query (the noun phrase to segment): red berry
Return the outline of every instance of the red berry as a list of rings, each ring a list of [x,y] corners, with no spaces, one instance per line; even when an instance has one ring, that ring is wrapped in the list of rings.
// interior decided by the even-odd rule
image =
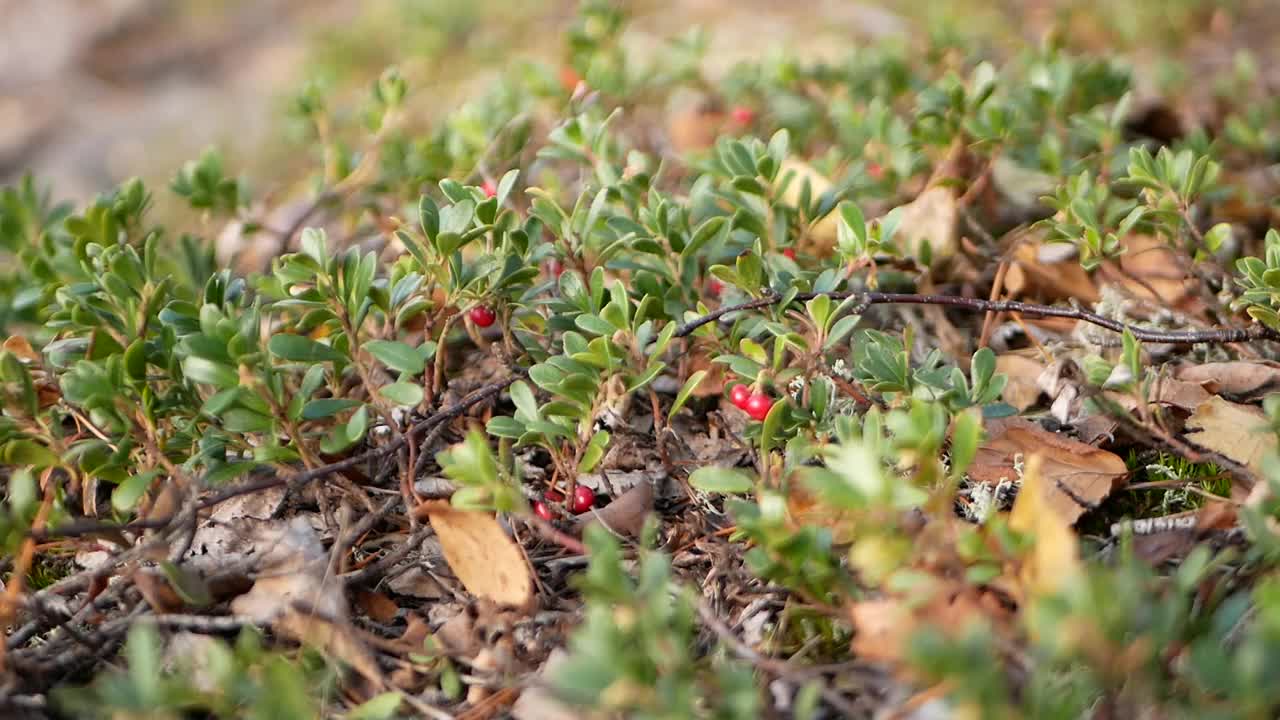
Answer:
[[[533,510],[536,515],[546,521],[551,521],[553,517],[551,510],[543,501],[536,501],[533,506]]]
[[[747,400],[744,409],[750,417],[758,421],[764,420],[771,408],[773,403],[770,397],[763,393],[753,393]]]
[[[755,118],[755,111],[748,107],[744,106],[736,106],[732,108],[730,115],[733,122],[740,126],[746,126],[752,124]]]
[[[573,501],[571,505],[572,511],[576,514],[584,513],[594,506],[595,500],[595,493],[589,488],[579,484],[575,489],[573,495]]]
[[[476,326],[483,328],[491,326],[494,322],[496,318],[496,313],[491,309],[485,306],[476,306],[469,311],[469,317]]]
[[[718,278],[712,278],[708,281],[707,288],[709,293],[713,296],[719,296],[724,289],[724,285]]]
[[[745,410],[747,402],[751,395],[750,388],[744,384],[739,384],[732,387],[730,394],[730,398],[732,403],[737,407]]]
[[[582,80],[578,73],[571,67],[565,66],[560,69],[559,78],[562,88],[567,92],[573,92]]]
[[[882,179],[884,172],[883,167],[878,163],[874,161],[870,161],[867,165],[867,171],[871,178],[878,181],[878,180]]]
[[[559,259],[553,258],[547,262],[547,272],[553,277],[558,279],[563,274],[564,270],[563,265]]]
[[[495,186],[491,181],[486,179],[482,184],[481,188],[487,198],[491,198],[495,196],[497,191]]]
[[[797,257],[796,252],[794,248],[788,247],[783,250],[782,254],[786,257],[794,261]]]
[[[544,495],[545,499],[550,502],[557,503],[562,502],[565,496],[560,491],[554,490],[549,490]]]

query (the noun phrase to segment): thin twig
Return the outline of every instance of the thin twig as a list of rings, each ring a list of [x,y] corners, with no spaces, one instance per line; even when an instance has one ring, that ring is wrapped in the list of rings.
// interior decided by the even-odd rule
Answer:
[[[765,671],[786,679],[795,679],[797,669],[790,667],[787,662],[762,655],[743,641],[700,600],[697,604],[697,613],[706,626],[710,629],[740,658]],[[858,714],[857,709],[840,694],[823,683],[820,687],[820,693],[827,702],[847,717],[852,717]]]
[[[997,301],[955,296],[849,291],[801,292],[793,298],[797,301],[805,301],[824,295],[836,300],[856,298],[864,305],[909,304],[947,306],[979,313],[1000,312],[1018,313],[1038,317],[1055,317],[1079,320],[1119,333],[1127,330],[1140,342],[1182,345],[1205,343],[1225,344],[1261,340],[1280,340],[1280,334],[1262,325],[1254,325],[1250,327],[1193,331],[1166,331],[1149,329],[1115,320],[1080,308],[1042,305],[1009,300]],[[782,299],[781,295],[771,294],[761,298],[721,308],[681,325],[675,332],[675,337],[685,337],[701,327],[731,313],[765,307],[779,303]]]
[[[287,477],[277,474],[229,487],[205,497],[196,504],[196,510],[208,509],[233,498],[284,485],[298,488],[333,474],[394,453],[418,435],[459,416],[476,404],[497,395],[523,375],[519,371],[506,379],[489,384],[473,392],[454,405],[443,409],[420,421],[403,434],[394,438],[381,447]],[[170,517],[156,520],[142,520],[124,524],[96,522],[88,523],[71,523],[42,532],[33,530],[29,536],[38,540],[59,537],[73,537],[106,532],[134,531],[164,527],[170,523]]]

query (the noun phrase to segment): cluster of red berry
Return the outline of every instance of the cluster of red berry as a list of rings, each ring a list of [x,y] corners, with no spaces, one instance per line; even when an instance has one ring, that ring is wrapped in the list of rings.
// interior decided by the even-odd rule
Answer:
[[[737,384],[730,390],[730,399],[733,404],[744,411],[752,418],[758,421],[763,421],[772,407],[773,402],[769,395],[762,392],[753,392],[746,384]]]
[[[570,509],[575,514],[581,514],[586,512],[595,505],[595,493],[589,488],[579,484],[574,491]],[[536,515],[546,521],[551,521],[554,517],[547,502],[561,502],[564,498],[560,492],[552,490],[546,494],[546,502],[538,501],[534,503],[533,510]]]

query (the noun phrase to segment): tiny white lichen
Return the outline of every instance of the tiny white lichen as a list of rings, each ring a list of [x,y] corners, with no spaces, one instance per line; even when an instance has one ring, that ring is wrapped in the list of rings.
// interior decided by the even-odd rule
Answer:
[[[835,361],[831,368],[834,375],[846,380],[853,380],[853,372],[847,365],[844,359],[840,358]]]

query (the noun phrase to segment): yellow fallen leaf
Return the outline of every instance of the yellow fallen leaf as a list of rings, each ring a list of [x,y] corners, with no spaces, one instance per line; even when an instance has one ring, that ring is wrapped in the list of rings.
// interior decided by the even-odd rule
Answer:
[[[831,181],[815,169],[803,162],[792,158],[788,158],[783,161],[778,176],[779,180],[786,177],[789,172],[794,174],[782,197],[787,205],[798,206],[805,181],[809,182],[811,199],[816,199],[833,187]],[[803,250],[816,254],[821,255],[833,248],[837,241],[839,214],[834,210],[813,224],[807,236],[807,242]]]
[[[501,604],[526,608],[533,600],[533,584],[523,554],[491,513],[457,510],[446,502],[432,502],[426,509],[430,523],[440,541],[444,556],[454,573],[470,593]]]
[[[1198,406],[1186,422],[1187,438],[1201,447],[1219,453],[1261,475],[1263,471],[1263,461],[1278,448],[1275,435],[1266,430],[1267,418],[1260,409],[1229,402],[1213,395]]]
[[[1076,537],[1069,524],[1052,505],[1042,472],[1043,458],[1037,453],[1026,459],[1022,485],[1009,517],[1009,526],[1014,530],[1034,536],[1034,546],[1029,556],[1023,560],[1019,575],[1023,588],[1031,595],[1046,595],[1059,591],[1079,576],[1081,568]]]
[[[904,253],[921,260],[925,243],[930,247],[931,263],[947,259],[955,254],[958,248],[957,222],[959,215],[959,204],[954,190],[948,186],[936,185],[923,190],[913,201],[902,207],[897,235]]]

